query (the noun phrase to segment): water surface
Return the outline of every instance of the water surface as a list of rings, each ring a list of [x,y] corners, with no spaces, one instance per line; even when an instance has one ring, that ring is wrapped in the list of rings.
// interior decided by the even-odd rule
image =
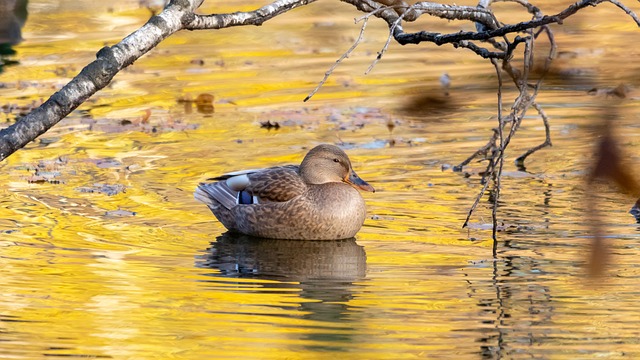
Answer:
[[[363,74],[385,42],[387,30],[381,21],[370,20],[364,40],[309,103],[301,101],[359,34],[358,14],[347,4],[325,1],[294,11],[258,27],[179,33],[115,77],[112,83],[40,139],[1,163],[0,212],[0,357],[16,359],[86,357],[130,359],[276,358],[457,359],[466,358],[611,359],[640,357],[638,227],[628,210],[636,200],[605,186],[584,187],[603,107],[616,103],[615,129],[629,165],[638,164],[639,98],[633,87],[625,99],[589,95],[589,90],[636,84],[638,48],[628,46],[638,38],[638,28],[613,6],[601,5],[554,27],[561,54],[538,99],[552,121],[553,147],[533,155],[522,172],[512,163],[516,156],[545,139],[541,122],[532,112],[508,152],[499,212],[503,227],[496,257],[491,256],[491,197],[482,199],[468,229],[460,228],[479,189],[485,162],[473,162],[460,174],[441,167],[458,163],[486,142],[496,124],[496,77],[492,66],[472,53],[446,45],[402,46],[394,44],[369,75]],[[237,237],[227,233],[204,206],[193,199],[193,189],[202,180],[228,171],[299,162],[307,150],[319,143],[336,143],[346,149],[359,175],[376,187],[376,194],[364,194],[370,215],[356,239],[305,243]],[[104,44],[113,44],[144,23],[150,13],[131,1],[90,2],[31,1],[21,44],[15,47],[18,64],[6,67],[1,75],[0,103],[26,107],[45,98],[75,75]],[[598,193],[613,262],[596,287],[586,281],[584,266],[592,233],[585,215],[585,193]],[[215,96],[215,113],[203,113],[178,101],[207,93]],[[258,7],[234,0],[211,12],[246,10]],[[450,95],[445,97],[437,79],[445,72],[452,76]],[[441,31],[455,31],[458,24],[430,21]],[[514,6],[499,4],[506,19],[520,11]],[[279,130],[260,127],[265,121],[279,122]],[[513,89],[505,89],[505,102],[514,98]],[[547,1],[555,12],[562,4]]]

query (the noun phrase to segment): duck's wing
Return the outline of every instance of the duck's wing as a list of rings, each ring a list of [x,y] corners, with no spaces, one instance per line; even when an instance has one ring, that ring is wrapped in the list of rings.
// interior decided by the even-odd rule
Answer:
[[[298,166],[291,165],[289,166],[275,167],[258,172],[247,174],[246,179],[241,177],[236,177],[226,180],[231,188],[249,193],[258,203],[265,202],[282,202],[287,201],[303,193],[307,187],[299,174]]]
[[[255,204],[269,202],[283,202],[301,194],[306,190],[306,185],[299,176],[298,166],[291,165],[265,169],[241,171],[226,174],[210,180],[218,180],[212,183],[203,183],[199,185],[194,195],[196,199],[211,207],[219,204],[229,209],[239,204]]]

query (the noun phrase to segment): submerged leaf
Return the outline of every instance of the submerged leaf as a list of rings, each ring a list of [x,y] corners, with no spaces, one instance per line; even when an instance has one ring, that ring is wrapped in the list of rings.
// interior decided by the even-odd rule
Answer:
[[[101,193],[110,196],[125,192],[126,188],[124,185],[118,184],[111,185],[109,184],[103,184],[97,183],[90,186],[85,186],[76,188],[77,191],[84,193]]]

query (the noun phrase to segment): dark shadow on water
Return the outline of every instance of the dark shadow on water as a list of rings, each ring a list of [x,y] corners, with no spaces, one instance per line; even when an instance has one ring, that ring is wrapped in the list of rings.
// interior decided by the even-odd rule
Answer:
[[[220,277],[233,278],[274,280],[274,282],[257,282],[250,291],[258,293],[284,291],[291,295],[291,289],[297,289],[300,302],[286,305],[272,304],[262,304],[270,307],[274,306],[286,310],[288,315],[282,315],[282,310],[272,314],[264,314],[268,317],[282,316],[293,317],[311,321],[311,325],[302,326],[313,331],[296,335],[298,340],[305,340],[304,349],[327,351],[345,351],[354,340],[352,336],[359,333],[358,316],[347,303],[354,297],[354,293],[361,292],[364,285],[355,283],[364,279],[366,274],[366,255],[363,247],[357,244],[355,239],[314,241],[304,240],[282,240],[258,238],[230,233],[220,235],[196,261],[196,267],[214,269],[218,272],[211,274],[213,282],[220,282]],[[279,321],[273,321],[274,326],[278,326]],[[270,321],[267,317],[261,321]]]
[[[25,23],[27,18],[27,8],[28,0],[0,0],[0,74],[5,66],[17,64],[19,62],[6,58],[16,53],[12,46],[19,44],[23,40],[21,30]]]

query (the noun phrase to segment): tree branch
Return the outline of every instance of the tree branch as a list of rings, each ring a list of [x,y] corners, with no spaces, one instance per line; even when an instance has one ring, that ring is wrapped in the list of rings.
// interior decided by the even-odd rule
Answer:
[[[205,0],[172,0],[166,8],[158,15],[151,17],[147,23],[114,46],[105,47],[98,52],[94,61],[88,65],[75,77],[59,91],[55,93],[39,107],[19,120],[14,124],[0,131],[0,162],[47,131],[99,90],[107,86],[118,72],[131,64],[156,46],[167,37],[182,29],[216,29],[233,26],[248,25],[259,25],[275,16],[300,6],[310,3],[316,0],[279,0],[250,12],[202,16],[193,13]]]
[[[39,107],[9,127],[0,131],[0,162],[4,159],[33,140],[56,124],[95,93],[109,84],[113,77],[121,70],[155,47],[159,42],[181,28],[183,19],[189,14],[195,3],[191,7],[172,3],[160,14],[153,17],[142,27],[112,47],[105,47],[98,52],[95,60],[84,68],[81,72],[59,91],[55,93]]]
[[[538,8],[527,6],[527,9],[537,15],[535,19],[510,25],[506,25],[486,31],[472,32],[460,32],[449,34],[443,34],[435,32],[421,31],[413,33],[405,33],[400,25],[394,26],[394,37],[400,45],[412,44],[418,44],[422,42],[432,42],[438,45],[449,43],[459,43],[464,40],[486,40],[512,33],[516,33],[554,23],[562,24],[563,20],[574,14],[585,7],[593,7],[604,2],[610,2],[622,9],[633,18],[640,27],[640,21],[631,10],[615,0],[581,0],[569,6],[564,10],[554,15],[546,16],[540,16]],[[419,9],[418,13],[431,15],[450,20],[469,20],[485,24],[489,23],[488,10],[481,7],[477,8],[460,6],[443,5],[424,2],[413,5],[411,9]],[[360,11],[372,12],[384,6],[371,0],[341,0],[357,7]],[[375,16],[382,18],[391,26],[396,22],[399,16],[392,10],[377,12]]]
[[[185,25],[184,29],[189,30],[220,29],[236,26],[242,26],[251,25],[260,26],[266,21],[295,8],[314,2],[315,0],[277,0],[256,10],[249,12],[240,12],[225,14],[195,15],[193,19],[190,23]]]

